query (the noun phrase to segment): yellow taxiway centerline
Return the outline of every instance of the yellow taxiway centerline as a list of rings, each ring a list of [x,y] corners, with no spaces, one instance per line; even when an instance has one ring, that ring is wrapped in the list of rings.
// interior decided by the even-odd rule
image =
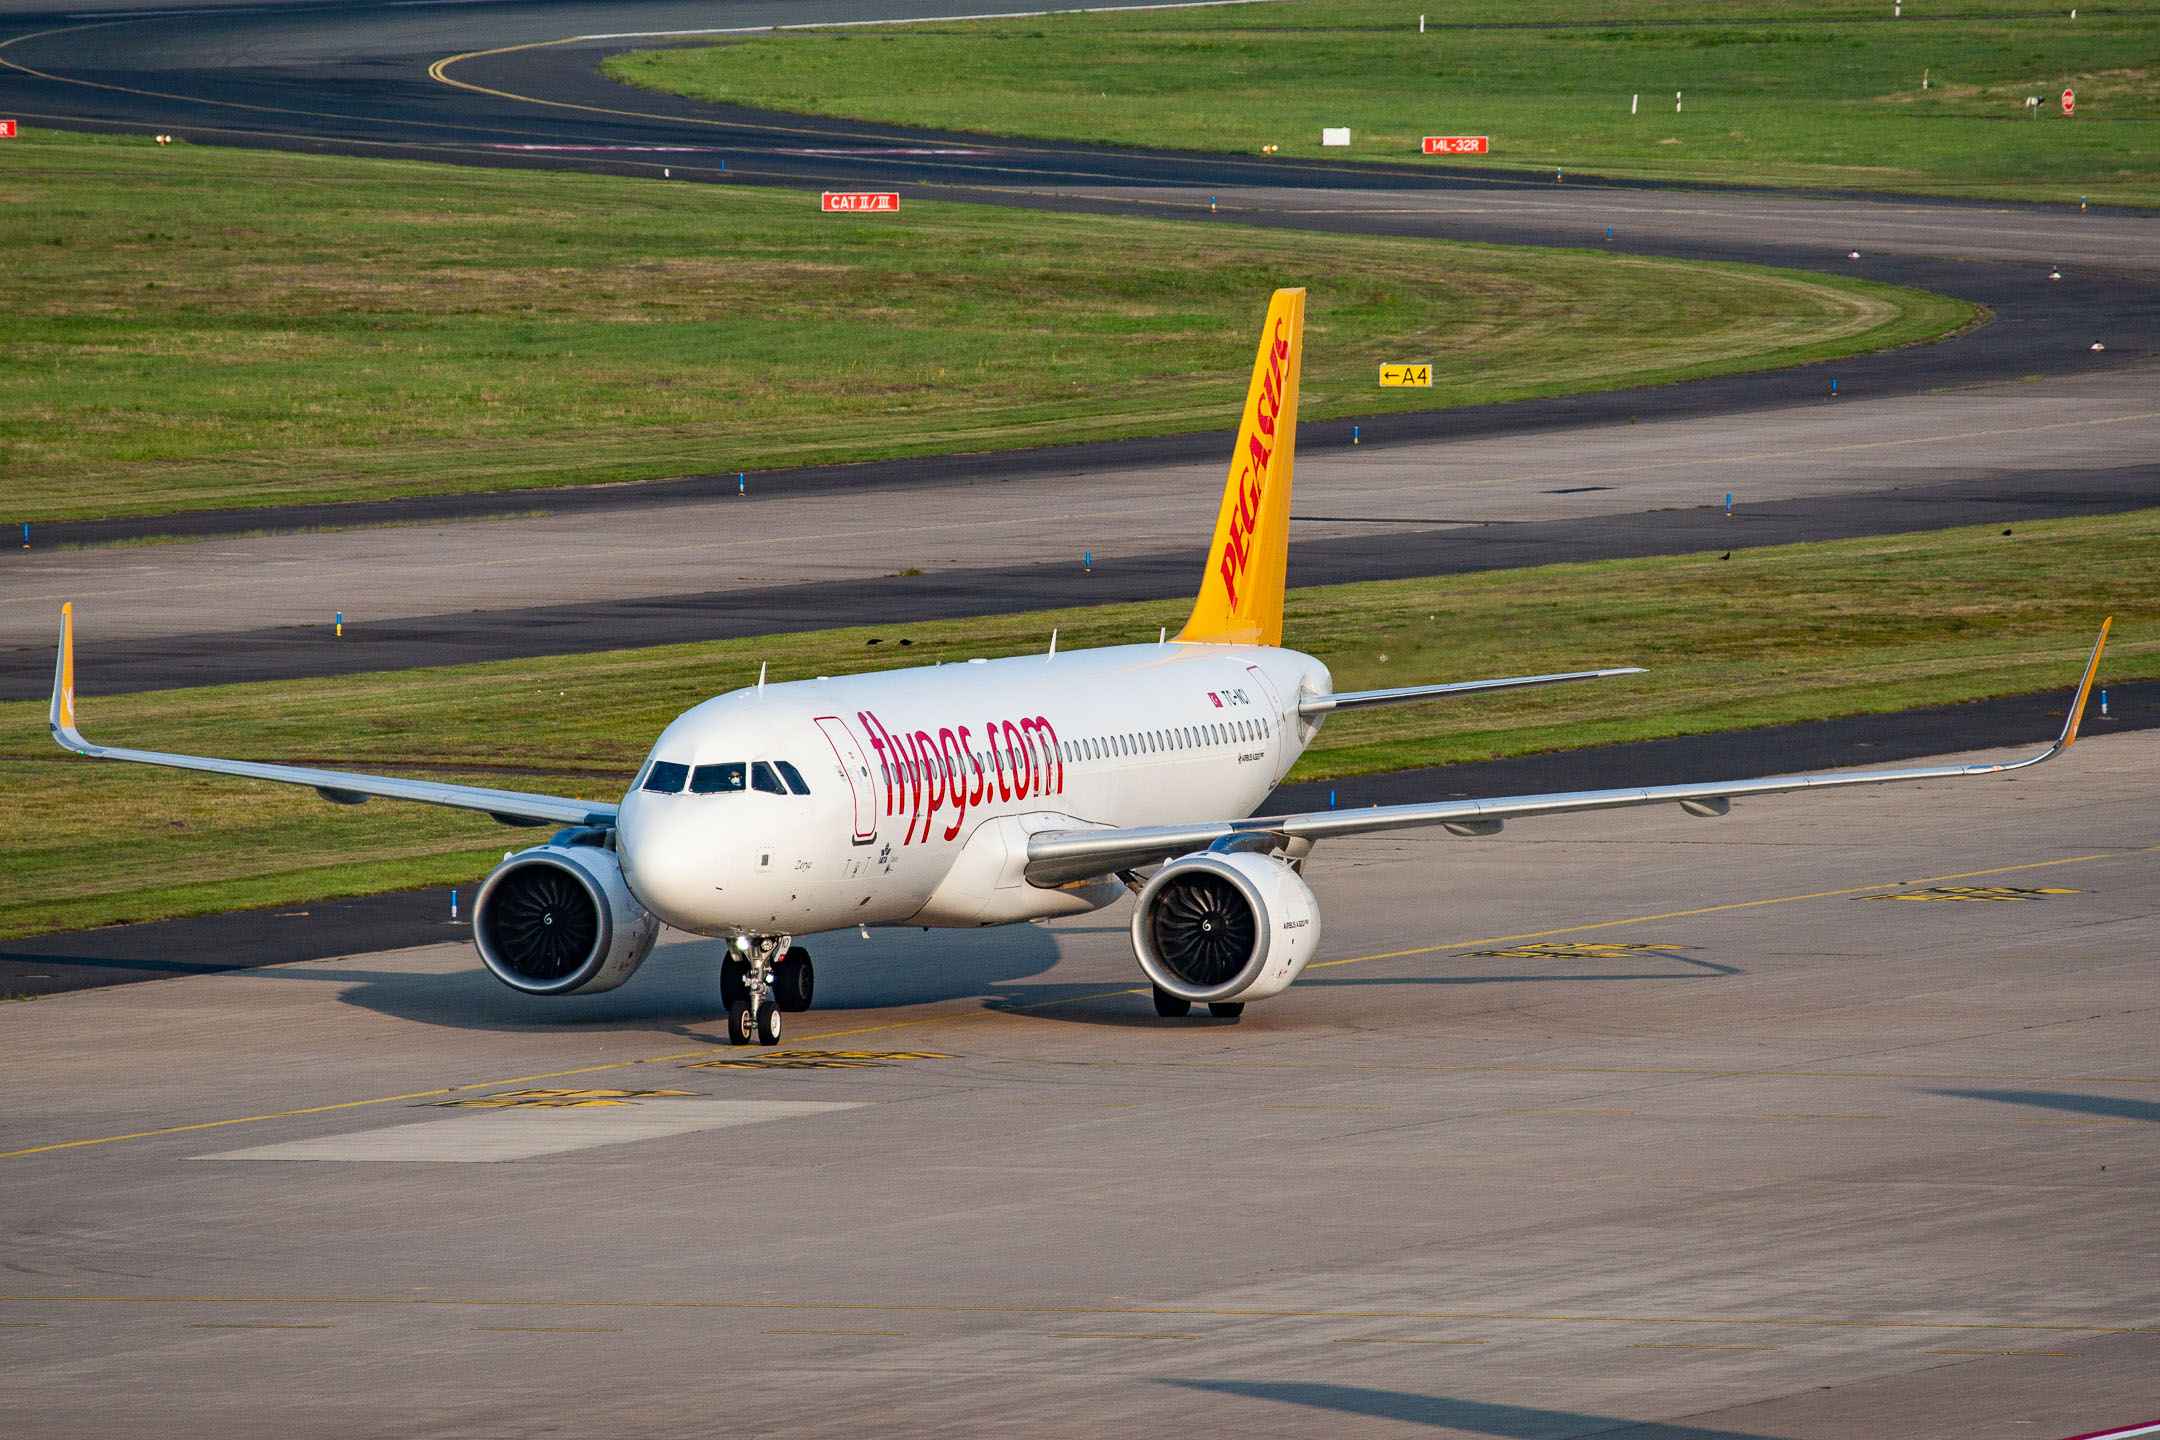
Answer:
[[[309,1107],[32,1146],[0,1153],[3,1159],[269,1120],[357,1108],[646,1065],[710,1058],[708,1049],[598,1064],[573,1069]],[[1622,918],[1514,935],[1460,941],[1322,962],[1307,967],[1317,969],[1431,954],[1753,908],[1856,895],[1887,888],[1885,883]],[[970,1021],[1147,992],[1143,987],[1130,987],[1026,1005],[919,1017],[805,1036],[804,1041],[844,1038],[894,1029]],[[1893,883],[1923,885],[2160,852],[2160,846],[2101,852]],[[1431,1067],[1436,1069],[1543,1070],[1547,1067]],[[1675,1072],[1597,1071],[1601,1073],[1679,1073]]]

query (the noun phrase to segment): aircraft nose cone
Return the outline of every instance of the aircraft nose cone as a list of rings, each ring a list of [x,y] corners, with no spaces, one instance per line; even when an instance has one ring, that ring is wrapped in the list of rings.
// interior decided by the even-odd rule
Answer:
[[[712,923],[721,892],[716,887],[720,882],[711,845],[700,842],[700,828],[684,802],[673,797],[639,798],[626,802],[617,818],[617,856],[630,890],[649,911],[676,928],[696,930]]]

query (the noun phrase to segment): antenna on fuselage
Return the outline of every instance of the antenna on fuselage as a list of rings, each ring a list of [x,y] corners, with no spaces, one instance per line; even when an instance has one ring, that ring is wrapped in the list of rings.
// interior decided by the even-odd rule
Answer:
[[[1058,629],[1054,627],[1051,635],[1048,652],[1046,656],[1046,665],[1055,658]]]
[[[767,662],[761,662],[760,673],[757,688],[757,693],[761,698],[765,687]]]

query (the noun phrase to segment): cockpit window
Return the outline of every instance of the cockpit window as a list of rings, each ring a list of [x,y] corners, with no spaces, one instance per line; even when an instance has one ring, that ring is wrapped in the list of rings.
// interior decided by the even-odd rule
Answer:
[[[745,789],[745,764],[740,761],[697,766],[692,774],[690,788],[692,793],[707,794],[738,792]]]
[[[794,795],[808,795],[810,791],[801,774],[789,761],[774,762],[775,768],[786,782],[789,789]]]
[[[751,764],[751,782],[754,789],[761,792],[777,794],[787,793],[781,781],[769,762],[759,761]]]
[[[651,767],[643,787],[647,791],[662,793],[676,793],[681,790],[689,773],[689,767],[681,763],[656,761]]]

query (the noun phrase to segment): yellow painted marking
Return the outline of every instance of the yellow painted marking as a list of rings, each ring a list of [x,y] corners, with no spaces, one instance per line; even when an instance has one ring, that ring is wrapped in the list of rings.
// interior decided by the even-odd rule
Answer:
[[[1783,1346],[1749,1345],[1650,1343],[1631,1344],[1628,1348],[1645,1348],[1675,1350],[1718,1350],[1769,1351],[1782,1350]]]
[[[710,1058],[710,1051],[704,1050],[598,1064],[559,1071],[205,1122],[46,1144],[0,1153],[2,1159],[268,1120],[393,1103],[652,1064],[677,1063]],[[1308,970],[1403,958],[1753,908],[1880,891],[1880,884],[1632,917],[1507,936],[1454,942],[1314,963]],[[2111,1079],[2123,1083],[2160,1083],[2152,1078],[1911,1075],[1889,1072],[1835,1072],[1539,1067],[1376,1066],[1368,1068],[1428,1069],[1464,1072],[1543,1073],[1690,1074],[1879,1078],[2002,1079],[2050,1078]],[[1143,986],[1125,988],[1021,1005],[917,1017],[804,1037],[811,1040],[831,1039],[934,1024],[952,1024],[1147,992]],[[2160,852],[2160,846],[2110,851],[1927,878],[1914,884],[1952,881]]]
[[[1875,1120],[1891,1118],[1886,1115],[1864,1114],[1832,1114],[1764,1112],[1759,1118],[1821,1118],[1851,1120]]]
[[[2038,899],[2046,896],[2091,893],[2086,891],[2060,888],[1981,887],[1935,887],[1927,889],[1872,895],[1861,897],[1871,900],[1962,902],[2023,901]]]
[[[0,1322],[0,1328],[47,1328],[46,1322]]]
[[[576,1108],[629,1105],[638,1099],[693,1096],[698,1092],[675,1090],[631,1090],[609,1089],[583,1090],[548,1089],[525,1089],[502,1092],[490,1095],[436,1102],[441,1107],[522,1108]]]
[[[257,1330],[325,1330],[337,1327],[332,1324],[229,1323],[213,1322],[197,1322],[189,1324],[187,1328],[207,1328]]]
[[[936,1303],[494,1298],[423,1296],[340,1296],[30,1295],[0,1295],[0,1303],[65,1303],[82,1304],[422,1306],[544,1310],[598,1309],[671,1311],[1102,1316],[1283,1318],[1555,1322],[1568,1323],[1776,1327],[1974,1332],[2143,1333],[2148,1325],[2050,1322],[1837,1319],[1761,1316],[1630,1315],[1589,1312],[1466,1312],[1328,1309],[943,1304]]]
[[[1474,1346],[1487,1344],[1484,1339],[1436,1339],[1414,1338],[1350,1337],[1337,1337],[1333,1343],[1456,1345]]]
[[[1097,1058],[1082,1060],[1059,1060],[1007,1057],[992,1061],[999,1064],[1077,1067],[1231,1069],[1275,1071],[1342,1071],[1597,1075],[1699,1076],[1713,1078],[1797,1078],[1820,1079],[1861,1078],[1936,1080],[2160,1084],[2160,1077],[1948,1072],[1863,1072],[1694,1067],[1607,1067],[1452,1065],[1435,1063],[1250,1061],[1180,1061]]]
[[[621,1333],[620,1327],[540,1326],[473,1326],[474,1331],[510,1333]]]
[[[789,1050],[777,1050],[695,1062],[685,1068],[708,1069],[826,1069],[881,1068],[896,1062],[914,1060],[950,1059],[956,1057],[942,1052]]]
[[[1927,1353],[1949,1355],[1997,1355],[2054,1358],[2080,1358],[2081,1352],[2047,1352],[2023,1350],[1975,1350],[1953,1349],[1932,1349]]]
[[[1075,1101],[1010,1101],[1011,1105],[1026,1106],[1072,1108],[1135,1108],[1138,1102],[1097,1102]]]
[[[1276,1110],[1366,1111],[1384,1111],[1391,1107],[1376,1105],[1330,1105],[1308,1104],[1265,1104],[1260,1108]]]
[[[862,1336],[885,1337],[906,1337],[910,1332],[886,1330],[820,1330],[798,1329],[768,1329],[761,1333],[768,1335],[807,1336]]]
[[[1548,942],[1467,952],[1462,958],[1555,959],[1597,959],[1628,958],[1640,955],[1677,953],[1694,947],[1675,944],[1582,943]]]
[[[1570,934],[1721,913],[1743,909],[1865,894],[1883,889],[1877,884],[1740,902],[1556,928],[1536,932],[1421,947],[1310,964],[1308,970],[1462,950],[1480,946],[1492,946]],[[2039,862],[2031,862],[1933,877],[1904,884],[1923,885],[2153,853],[2160,845],[2094,853]]]
[[[1545,1108],[1511,1107],[1509,1113],[1537,1113],[1615,1115],[1624,1116],[1635,1115],[1640,1113],[1632,1110],[1619,1110],[1576,1108]]]
[[[1049,1332],[1051,1338],[1066,1338],[1104,1340],[1198,1340],[1200,1336],[1181,1334],[1105,1333],[1077,1332]]]

